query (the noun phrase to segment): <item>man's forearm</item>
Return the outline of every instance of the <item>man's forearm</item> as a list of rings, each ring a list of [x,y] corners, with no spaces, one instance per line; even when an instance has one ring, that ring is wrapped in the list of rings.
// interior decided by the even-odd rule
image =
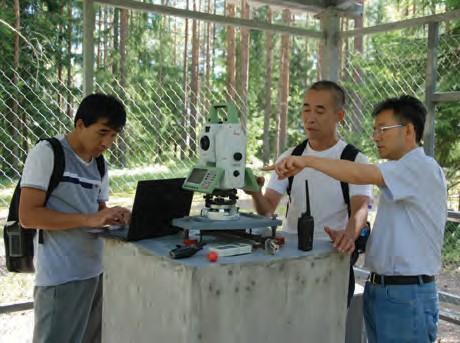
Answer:
[[[52,210],[45,207],[41,207],[39,208],[35,208],[26,215],[21,215],[20,217],[21,225],[26,228],[37,228],[49,230],[62,230],[88,226],[88,222],[89,214],[78,214],[64,213]]]
[[[363,213],[359,212],[354,215],[351,216],[348,222],[346,229],[350,234],[352,234],[355,239],[359,236],[361,229],[366,226],[367,220],[367,211],[363,211]]]
[[[269,200],[265,198],[263,194],[260,192],[252,194],[252,196],[254,207],[257,213],[261,215],[267,216],[271,216],[273,214],[274,210],[273,206]]]
[[[337,180],[353,184],[361,185],[370,184],[379,185],[379,186],[384,184],[383,178],[379,170],[375,165],[363,164],[342,160],[336,160],[314,157],[302,157],[305,166],[318,170],[328,175]]]

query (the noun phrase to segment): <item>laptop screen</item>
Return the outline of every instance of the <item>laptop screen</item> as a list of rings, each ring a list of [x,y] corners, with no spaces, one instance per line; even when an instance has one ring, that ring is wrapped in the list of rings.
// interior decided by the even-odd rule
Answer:
[[[129,228],[127,239],[131,241],[162,236],[177,233],[178,229],[171,226],[171,220],[189,215],[194,192],[182,189],[185,178],[176,178],[172,179],[152,180],[138,181],[132,212],[132,216]]]

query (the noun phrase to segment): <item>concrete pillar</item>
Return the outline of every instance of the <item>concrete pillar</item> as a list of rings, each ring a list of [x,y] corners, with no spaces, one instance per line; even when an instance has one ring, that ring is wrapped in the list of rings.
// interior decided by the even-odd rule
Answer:
[[[292,235],[276,257],[260,251],[247,255],[220,258],[217,264],[208,262],[203,251],[191,258],[180,260],[173,260],[166,255],[169,249],[179,242],[166,238],[128,243],[105,238],[104,264],[103,343],[129,342],[196,343],[201,342],[238,343],[259,342],[268,343],[291,342],[313,342],[332,343],[343,342],[345,338],[346,298],[348,282],[349,259],[335,251],[328,240],[315,241],[314,250],[307,253],[296,250],[297,239]]]

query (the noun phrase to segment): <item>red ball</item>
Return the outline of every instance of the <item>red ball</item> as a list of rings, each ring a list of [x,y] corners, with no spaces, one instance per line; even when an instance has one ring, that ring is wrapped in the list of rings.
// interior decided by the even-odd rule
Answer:
[[[208,260],[211,262],[216,262],[218,259],[218,253],[214,251],[210,251],[207,256]]]

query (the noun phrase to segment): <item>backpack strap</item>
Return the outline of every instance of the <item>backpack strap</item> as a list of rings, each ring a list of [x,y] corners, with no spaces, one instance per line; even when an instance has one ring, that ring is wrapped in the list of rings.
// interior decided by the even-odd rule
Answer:
[[[341,160],[355,161],[357,154],[361,151],[355,147],[355,146],[351,144],[347,144],[342,153],[340,157]],[[344,182],[340,182],[344,201],[347,205],[348,217],[350,217],[351,213],[351,208],[349,192],[349,184]]]
[[[305,150],[308,143],[308,139],[305,140],[294,148],[291,154],[291,156],[301,156]],[[288,182],[287,193],[289,197],[289,201],[293,182],[294,176],[290,176],[289,178],[288,176]]]
[[[357,154],[361,151],[352,144],[347,144],[341,154],[340,159],[344,160],[355,161]],[[341,186],[343,198],[345,203],[346,203],[348,212],[349,218],[351,214],[351,207],[349,193],[349,187],[348,183],[340,182]],[[301,143],[295,147],[291,154],[293,156],[301,156],[305,150],[308,143],[308,138]],[[290,176],[288,179],[288,183],[287,192],[289,198],[288,207],[287,205],[286,215],[287,215],[291,198],[290,196],[293,182],[294,176]]]
[[[103,156],[104,155],[99,155],[96,159],[97,167],[101,177],[101,181],[104,176],[106,171],[105,164],[105,160]]]
[[[37,143],[44,140],[50,143],[54,154],[54,161],[53,170],[50,179],[48,187],[46,194],[44,205],[46,205],[52,192],[53,192],[58,185],[62,178],[64,173],[65,167],[65,162],[64,151],[62,145],[59,140],[53,137],[49,137],[51,138],[40,139]],[[38,230],[39,237],[38,238],[39,243],[43,244],[43,230]]]
[[[301,156],[305,150],[308,143],[308,139],[305,139],[305,140],[294,148],[291,154],[291,156]],[[294,177],[295,176],[292,176],[288,177],[288,183],[287,190],[286,190],[289,200],[287,204],[286,212],[285,216],[287,217],[287,215],[289,211],[289,205],[291,202],[291,191],[293,183]]]
[[[61,180],[63,176],[65,168],[65,162],[64,151],[62,145],[58,139],[52,137],[50,138],[40,139],[39,142],[45,140],[49,142],[52,148],[54,155],[54,164],[52,173],[50,177],[49,185],[46,193],[45,206],[50,196]]]

